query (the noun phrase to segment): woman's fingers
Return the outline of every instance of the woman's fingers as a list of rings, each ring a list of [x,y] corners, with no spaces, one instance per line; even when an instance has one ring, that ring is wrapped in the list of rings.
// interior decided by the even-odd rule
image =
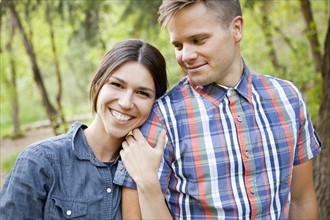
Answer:
[[[144,140],[145,140],[144,136],[143,135],[140,130],[141,129],[134,129],[132,132],[132,134],[137,141]]]
[[[126,141],[128,144],[128,145],[132,144],[136,141],[134,136],[132,135],[134,134],[130,134],[126,136]]]
[[[124,141],[122,144],[122,148],[125,149],[127,146],[128,148],[128,144],[127,141]]]

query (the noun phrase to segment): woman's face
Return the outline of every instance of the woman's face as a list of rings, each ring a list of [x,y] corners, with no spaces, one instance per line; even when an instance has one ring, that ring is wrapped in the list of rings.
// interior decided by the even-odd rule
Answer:
[[[97,111],[96,115],[98,118],[99,123],[103,124],[106,133],[116,138],[121,138],[127,135],[128,132],[144,123],[149,115],[154,102],[156,93],[153,78],[147,69],[139,63],[133,61],[124,64],[117,69],[110,77],[107,83],[104,84],[99,93],[97,103]]]

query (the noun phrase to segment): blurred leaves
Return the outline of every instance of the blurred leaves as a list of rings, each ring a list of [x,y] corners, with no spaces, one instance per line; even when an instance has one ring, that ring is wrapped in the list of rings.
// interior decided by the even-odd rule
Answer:
[[[148,31],[156,31],[157,29],[157,12],[162,0],[126,0],[128,1],[123,1],[122,5],[125,5],[125,9],[121,15],[119,21],[122,22],[127,22],[130,17],[134,16],[135,18],[133,22],[133,32]]]
[[[159,48],[166,58],[171,85],[178,81],[182,76],[176,63],[172,47],[169,42],[167,32],[161,29],[157,23],[157,10],[162,0],[57,0],[48,2],[50,6],[50,14],[54,28],[54,35],[59,62],[63,73],[63,105],[65,114],[69,116],[90,111],[88,98],[89,82],[104,53],[116,42],[125,38],[140,38],[151,43]],[[317,115],[315,107],[319,101],[320,93],[320,84],[319,77],[315,77],[314,64],[311,58],[303,21],[298,1],[274,1],[244,0],[242,5],[245,22],[244,37],[242,43],[242,53],[245,60],[252,70],[262,73],[284,78],[295,82],[304,92],[308,105],[313,107],[313,116]],[[39,120],[45,117],[32,78],[32,71],[19,36],[12,37],[14,42],[11,54],[4,52],[4,43],[8,41],[11,26],[6,8],[6,0],[2,0],[1,15],[1,43],[1,129],[10,127],[10,107],[8,97],[9,90],[4,85],[3,76],[9,75],[9,57],[14,56],[17,64],[16,68],[18,80],[17,85],[20,105],[22,109],[29,109],[29,111],[21,111],[21,123],[27,123],[35,120]],[[13,1],[29,37],[33,43],[40,66],[44,77],[47,91],[54,96],[49,98],[54,102],[56,94],[54,64],[46,18],[46,5],[44,0]],[[327,20],[328,14],[326,1],[313,1],[312,5],[315,16],[315,22],[320,42],[324,42],[327,24],[323,21]],[[282,71],[274,67],[270,55],[271,49],[279,65],[284,67],[286,71]],[[267,24],[268,33],[269,33],[268,44],[261,23]],[[268,24],[263,19],[264,15],[268,16]],[[265,4],[269,10],[265,13]]]

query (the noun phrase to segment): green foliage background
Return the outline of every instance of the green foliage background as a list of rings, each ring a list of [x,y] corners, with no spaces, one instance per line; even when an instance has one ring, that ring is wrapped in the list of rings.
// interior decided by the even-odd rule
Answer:
[[[59,0],[57,1],[50,1],[52,10],[50,11],[55,30],[55,39],[63,82],[63,99],[64,113],[67,118],[80,114],[90,113],[91,109],[88,97],[90,80],[93,74],[106,51],[116,42],[126,38],[140,38],[158,47],[166,58],[170,84],[171,86],[183,76],[175,61],[173,48],[170,44],[166,30],[162,30],[157,23],[156,11],[160,2],[159,0],[129,0],[67,1]],[[280,64],[286,67],[287,72],[275,71],[268,54],[270,48],[265,42],[265,37],[259,25],[263,14],[260,1],[253,1],[254,7],[249,7],[250,1],[242,1],[245,22],[244,37],[242,43],[242,54],[250,69],[257,72],[282,78],[293,81],[303,92],[312,118],[315,122],[318,112],[321,92],[321,79],[320,74],[315,72],[310,53],[303,20],[298,1],[276,1],[269,1],[271,9],[267,16],[271,19],[272,25],[280,27],[290,41],[294,52],[276,31],[270,27],[274,37],[273,41]],[[41,99],[33,79],[31,67],[18,30],[16,30],[13,38],[9,34],[13,26],[8,12],[5,7],[1,7],[1,61],[0,65],[1,73],[1,110],[0,135],[11,133],[12,128],[10,98],[12,93],[11,86],[8,81],[10,70],[9,59],[14,56],[17,75],[17,84],[20,112],[20,124],[25,125],[40,120],[47,120],[46,114],[41,104]],[[15,1],[15,6],[23,23],[24,27],[34,46],[37,59],[50,99],[54,104],[57,87],[55,76],[54,59],[50,45],[49,27],[46,21],[46,11],[44,1]],[[312,5],[320,42],[324,43],[329,7],[328,1],[314,0]],[[13,53],[6,52],[6,44],[9,40],[13,42]]]

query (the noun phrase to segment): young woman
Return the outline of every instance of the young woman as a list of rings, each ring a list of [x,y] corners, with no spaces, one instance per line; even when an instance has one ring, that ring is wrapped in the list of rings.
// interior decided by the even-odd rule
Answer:
[[[164,58],[158,50],[152,46],[137,39],[130,39],[118,43],[106,54],[97,71],[92,81],[90,89],[90,96],[94,115],[94,119],[88,127],[78,122],[74,123],[68,133],[33,144],[24,150],[17,159],[16,163],[6,180],[0,195],[0,219],[63,219],[67,218],[100,219],[121,219],[121,188],[113,183],[119,159],[119,153],[122,148],[122,143],[129,132],[141,125],[146,121],[155,100],[165,93],[167,87],[166,66]],[[137,140],[144,140],[143,136],[135,129],[134,133]],[[121,164],[117,169],[122,169]],[[163,133],[161,139],[165,138]]]

